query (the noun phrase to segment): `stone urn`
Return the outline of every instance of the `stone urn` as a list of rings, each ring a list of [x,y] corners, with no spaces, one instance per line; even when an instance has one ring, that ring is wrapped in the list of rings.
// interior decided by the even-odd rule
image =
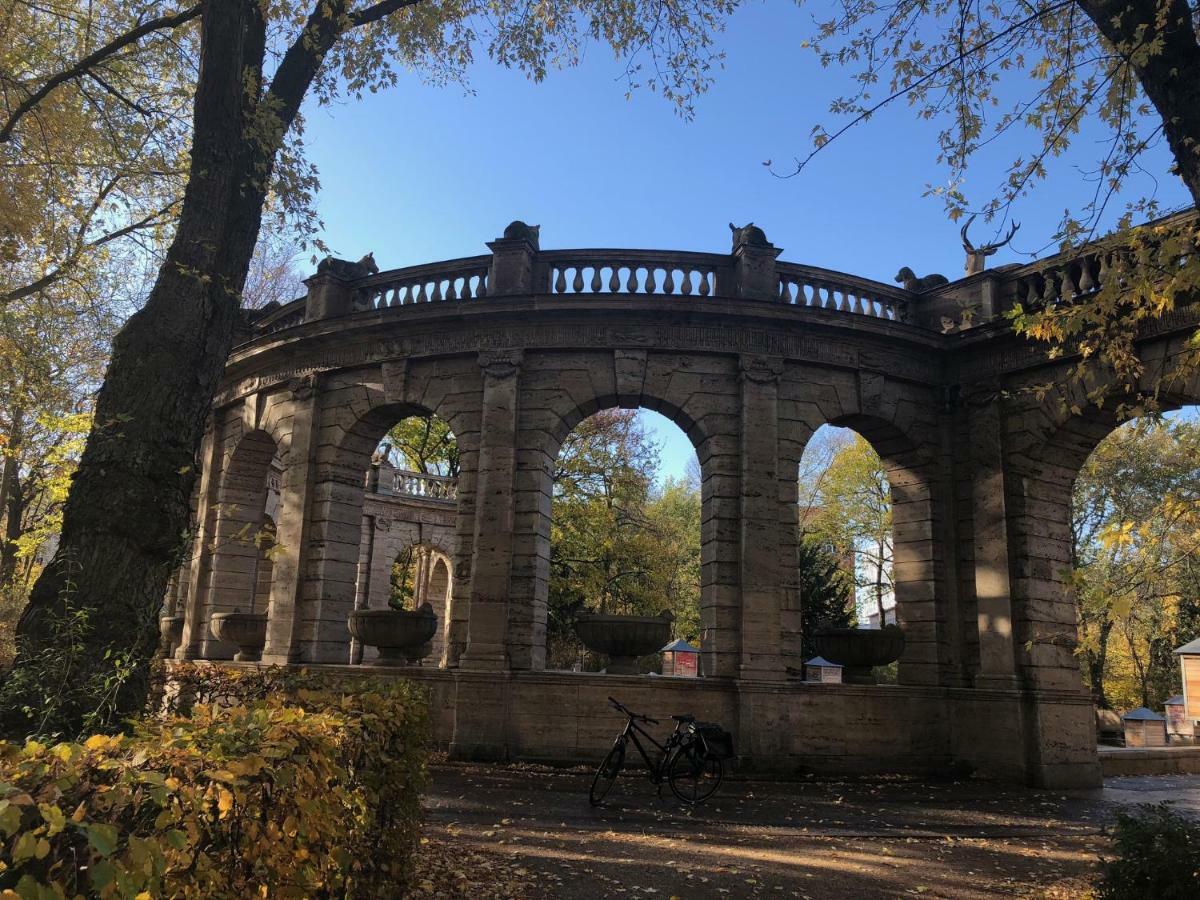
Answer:
[[[352,636],[365,645],[375,647],[378,651],[377,659],[364,664],[384,667],[418,663],[431,649],[430,643],[436,632],[438,621],[431,604],[426,601],[415,611],[390,609],[366,609],[353,611],[346,622]]]
[[[669,642],[674,616],[669,610],[657,616],[643,616],[590,613],[579,613],[574,623],[575,632],[589,650],[607,655],[610,659],[607,669],[608,674],[640,674],[637,662],[639,657],[656,652]]]
[[[181,616],[170,615],[160,617],[160,631],[162,642],[161,646],[164,658],[171,658],[181,642],[185,618]]]
[[[902,655],[905,645],[904,631],[898,625],[888,625],[881,629],[837,628],[818,629],[814,631],[814,644],[819,655],[843,667],[843,680],[848,683],[861,684],[875,684],[872,667],[886,665],[897,660]]]
[[[256,661],[260,660],[266,637],[267,613],[244,613],[236,610],[232,612],[213,613],[210,624],[210,629],[213,635],[223,641],[234,644],[239,648],[234,657],[234,661]]]

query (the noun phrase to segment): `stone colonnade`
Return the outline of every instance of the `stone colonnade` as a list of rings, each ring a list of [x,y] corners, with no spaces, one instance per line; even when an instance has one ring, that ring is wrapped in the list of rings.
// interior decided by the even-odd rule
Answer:
[[[434,686],[438,737],[463,757],[579,758],[603,749],[603,697],[618,688],[663,713],[662,703],[686,702],[736,728],[742,762],[766,768],[940,769],[955,759],[993,776],[1062,786],[1094,783],[1098,777],[1091,710],[1074,662],[1075,614],[1062,569],[1069,556],[1069,488],[1087,452],[1113,427],[1010,387],[1046,376],[1045,367],[999,332],[948,336],[909,322],[781,302],[773,248],[743,246],[713,279],[716,295],[705,299],[582,293],[565,302],[547,294],[547,270],[531,240],[494,241],[485,297],[359,309],[363,288],[328,273],[311,278],[305,322],[260,337],[234,352],[205,440],[197,500],[197,551],[177,590],[187,621],[178,659],[216,656],[207,617],[243,602],[247,563],[224,546],[260,512],[263,461],[277,460],[280,488],[265,662],[344,665],[352,658],[346,618],[358,603],[376,604],[362,577],[379,566],[381,500],[363,493],[372,453],[389,427],[406,415],[436,413],[454,430],[461,458],[456,503],[439,508],[436,545],[449,561],[449,602],[440,615],[438,670],[414,673]],[[559,449],[570,431],[591,413],[611,407],[655,409],[679,425],[696,449],[702,473],[702,671],[694,684],[544,671],[552,477]],[[907,638],[897,686],[810,686],[792,680],[802,623],[796,570],[798,465],[807,441],[823,423],[853,427],[881,453],[892,488],[896,609]]]

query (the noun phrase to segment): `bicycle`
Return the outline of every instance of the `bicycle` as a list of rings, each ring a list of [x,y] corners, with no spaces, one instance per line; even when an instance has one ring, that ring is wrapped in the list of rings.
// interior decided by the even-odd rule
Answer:
[[[677,725],[665,744],[661,744],[639,723],[657,725],[659,720],[633,712],[609,696],[610,705],[628,717],[626,724],[596,771],[589,794],[591,805],[597,806],[601,804],[624,766],[627,745],[632,742],[649,770],[651,781],[656,785],[661,797],[661,787],[665,779],[675,797],[685,803],[696,805],[708,798],[719,786],[723,777],[723,764],[720,756],[709,752],[704,739],[697,729],[694,715],[672,715]],[[639,738],[644,738],[660,751],[657,760],[653,760]]]

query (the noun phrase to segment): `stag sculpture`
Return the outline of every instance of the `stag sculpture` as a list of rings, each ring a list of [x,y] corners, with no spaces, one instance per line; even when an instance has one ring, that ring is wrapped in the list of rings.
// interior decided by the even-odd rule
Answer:
[[[1021,224],[1014,222],[1007,236],[1001,241],[990,244],[986,244],[978,248],[973,246],[968,237],[968,230],[977,215],[971,215],[961,230],[962,244],[967,256],[965,270],[965,274],[969,276],[982,272],[985,268],[986,258],[994,254],[999,249],[1009,243],[1019,228]]]

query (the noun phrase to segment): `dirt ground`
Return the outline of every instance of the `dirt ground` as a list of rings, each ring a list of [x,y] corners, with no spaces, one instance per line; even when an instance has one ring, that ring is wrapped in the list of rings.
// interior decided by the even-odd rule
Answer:
[[[1117,803],[1200,795],[1200,778],[1160,783],[1154,779],[1123,780],[1118,791],[1065,794],[969,782],[727,780],[708,803],[694,810],[680,805],[665,788],[662,798],[644,775],[626,772],[603,807],[594,810],[586,799],[592,771],[523,766],[439,765],[426,799],[427,822],[414,897],[533,898],[704,898],[708,897],[883,898],[1077,897],[1084,895],[1108,843],[1103,831]]]

